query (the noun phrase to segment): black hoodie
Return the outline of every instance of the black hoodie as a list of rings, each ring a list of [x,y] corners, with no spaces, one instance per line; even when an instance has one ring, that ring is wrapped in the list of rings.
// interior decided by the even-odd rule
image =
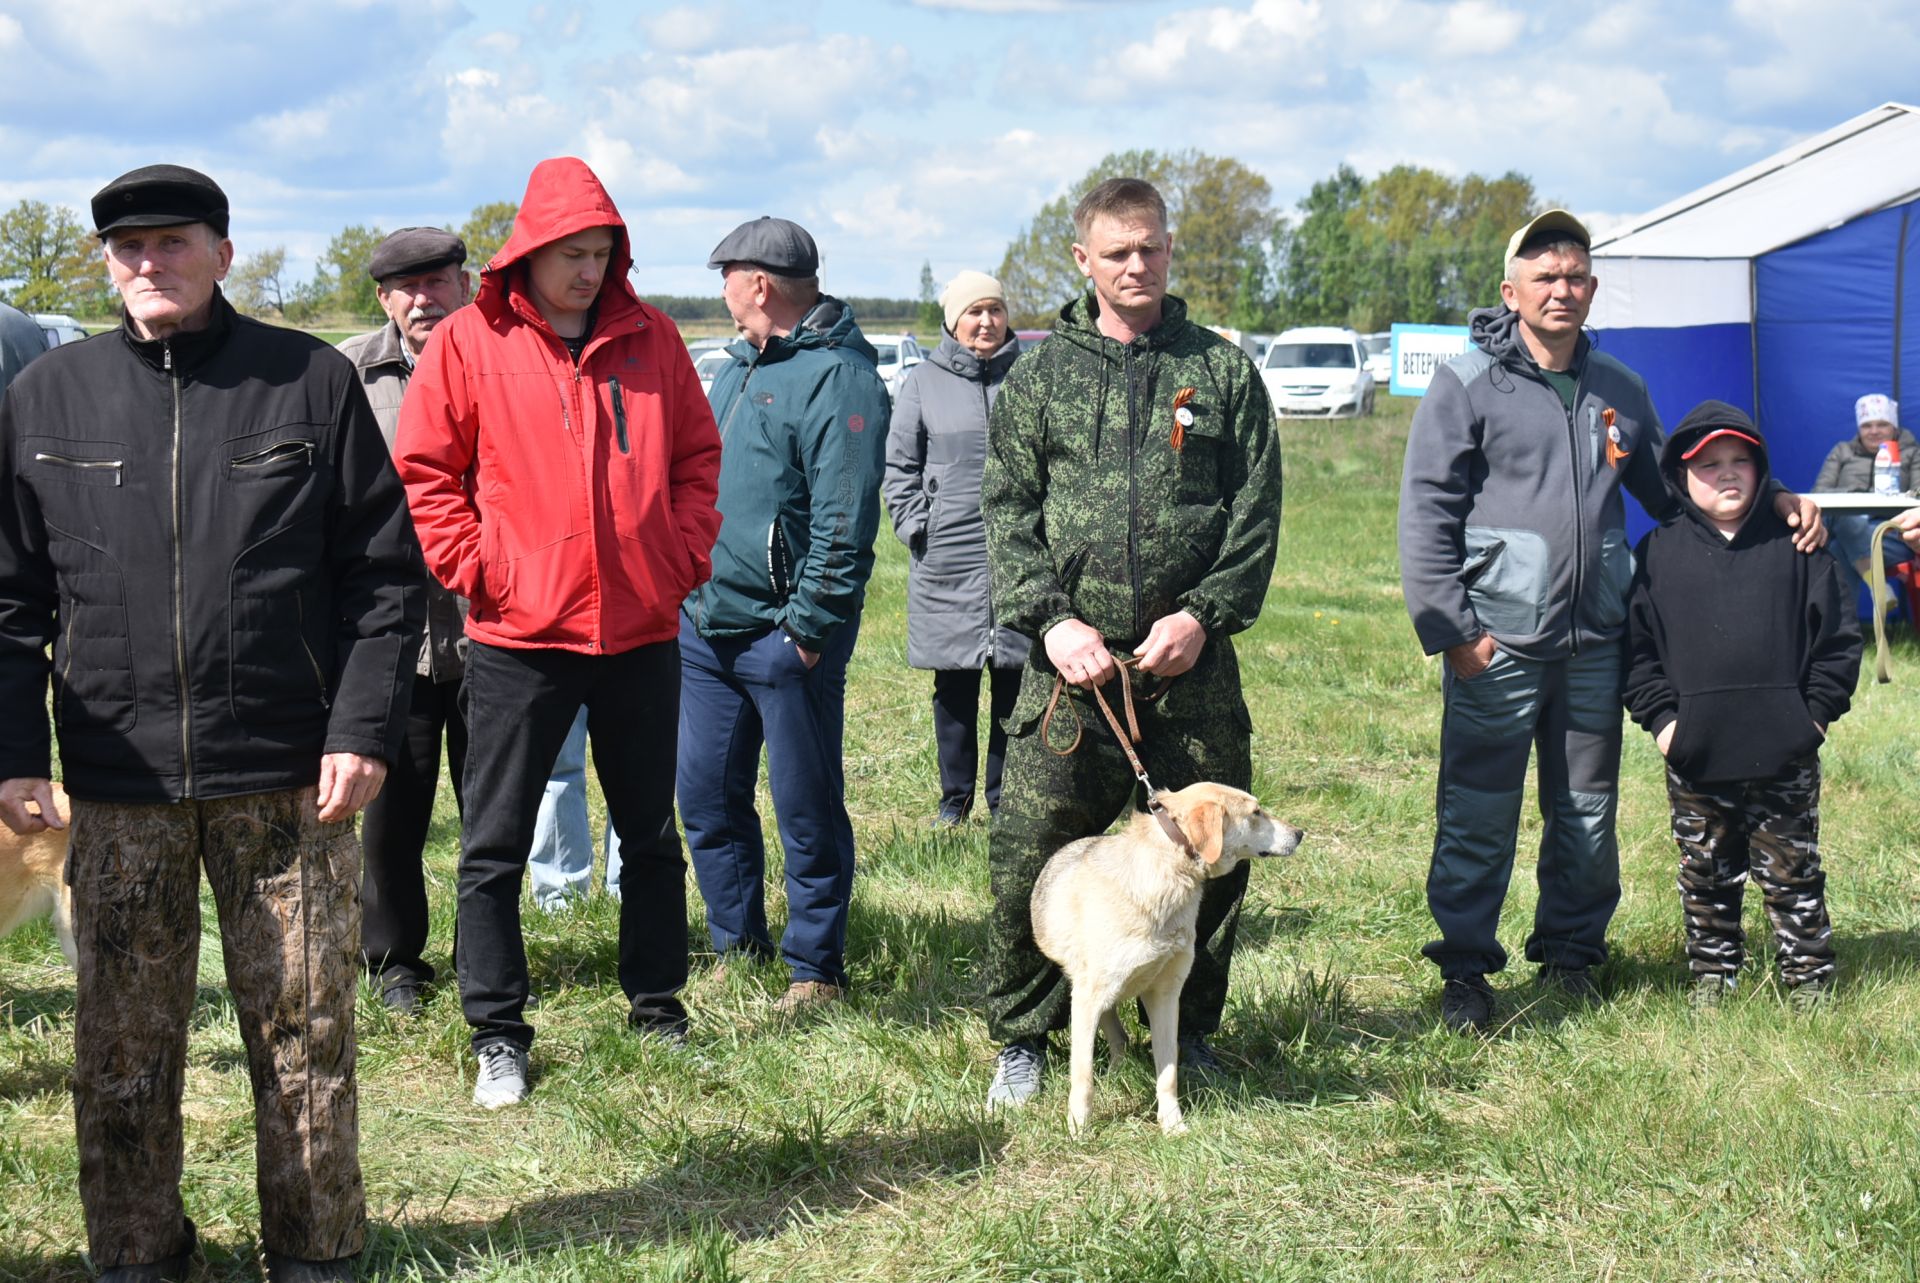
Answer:
[[[1821,730],[1847,711],[1858,674],[1862,643],[1851,602],[1845,599],[1832,556],[1801,554],[1791,543],[1791,531],[1767,501],[1769,473],[1764,439],[1744,413],[1722,402],[1708,400],[1689,413],[1672,432],[1661,455],[1661,473],[1683,511],[1641,541],[1628,605],[1629,667],[1624,700],[1635,721],[1655,736],[1676,719],[1679,723],[1666,758],[1681,778],[1701,783],[1770,778],[1821,746]],[[1687,495],[1684,454],[1718,429],[1732,429],[1755,441],[1756,500],[1731,540],[1718,531]]]

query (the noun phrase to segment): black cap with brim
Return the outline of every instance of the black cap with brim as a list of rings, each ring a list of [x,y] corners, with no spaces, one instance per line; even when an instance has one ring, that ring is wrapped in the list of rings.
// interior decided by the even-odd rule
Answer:
[[[460,237],[441,228],[427,227],[412,227],[398,230],[383,239],[369,257],[368,273],[377,283],[392,278],[424,273],[444,266],[464,264],[468,256],[467,246]]]
[[[785,219],[764,216],[741,224],[719,243],[710,256],[707,267],[722,270],[730,263],[749,263],[781,276],[803,278],[817,275],[819,263],[817,246],[809,233],[797,224]]]
[[[184,166],[162,164],[142,167],[115,178],[92,197],[91,206],[96,236],[102,238],[119,229],[205,223],[223,238],[228,234],[229,210],[226,194],[210,177]]]

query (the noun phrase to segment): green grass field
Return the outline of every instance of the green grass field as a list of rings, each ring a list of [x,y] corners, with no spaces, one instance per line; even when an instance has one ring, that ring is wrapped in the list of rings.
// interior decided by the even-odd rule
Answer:
[[[1219,1086],[1184,1091],[1191,1135],[1169,1141],[1156,1130],[1146,1056],[1098,1079],[1091,1133],[1069,1140],[1061,1073],[1028,1112],[992,1117],[981,1109],[993,1051],[977,1011],[986,904],[985,825],[937,836],[923,828],[936,796],[926,676],[904,666],[904,554],[886,534],[849,686],[847,774],[862,858],[851,922],[852,1001],[813,1020],[788,1023],[768,1010],[786,980],[776,968],[716,975],[700,953],[686,997],[697,1022],[691,1049],[677,1054],[630,1038],[614,973],[612,904],[527,920],[538,1008],[534,1095],[525,1107],[489,1116],[471,1107],[467,1036],[450,983],[404,1024],[364,993],[360,1008],[362,1149],[373,1221],[366,1278],[495,1280],[1193,1280],[1821,1280],[1919,1278],[1920,880],[1914,875],[1920,652],[1902,632],[1891,686],[1864,685],[1827,749],[1825,850],[1843,977],[1837,1000],[1811,1017],[1790,1014],[1765,969],[1750,969],[1729,1007],[1695,1018],[1682,1000],[1681,925],[1657,754],[1630,727],[1621,802],[1625,889],[1600,1006],[1580,1010],[1537,999],[1525,966],[1495,978],[1507,1024],[1484,1043],[1439,1032],[1424,894],[1439,713],[1437,667],[1418,653],[1399,596],[1394,547],[1395,491],[1410,402],[1386,400],[1372,422],[1284,425],[1288,487],[1280,559],[1260,624],[1238,640],[1253,714],[1259,795],[1309,835],[1295,859],[1255,867],[1221,1050],[1234,1072]],[[69,1097],[73,981],[43,924],[0,942],[0,1279],[85,1279]],[[186,1203],[207,1244],[206,1280],[249,1279],[256,1223],[248,1079],[207,907],[187,1088]],[[435,965],[447,966],[456,826],[447,800],[432,835]],[[1537,817],[1529,811],[1503,938],[1516,953],[1530,920]],[[1748,932],[1767,956],[1756,892]]]

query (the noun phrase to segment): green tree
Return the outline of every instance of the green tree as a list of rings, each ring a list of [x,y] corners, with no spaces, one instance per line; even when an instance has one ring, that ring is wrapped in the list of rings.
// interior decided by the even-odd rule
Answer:
[[[0,216],[0,284],[6,285],[6,299],[24,311],[93,313],[111,304],[112,295],[98,243],[70,208],[24,199]]]
[[[1348,215],[1360,205],[1367,185],[1352,168],[1342,163],[1333,175],[1316,183],[1297,204],[1300,220],[1282,231],[1273,248],[1277,271],[1279,321],[1285,325],[1346,324],[1355,294],[1356,248]]]
[[[929,261],[923,261],[920,277],[918,321],[918,328],[923,331],[936,334],[941,333],[944,326],[944,310],[938,299],[938,287]]]
[[[287,291],[284,280],[286,253],[284,246],[276,246],[251,255],[237,264],[230,273],[223,288],[236,309],[254,316],[287,315]]]
[[[1165,198],[1175,246],[1168,288],[1185,299],[1195,321],[1224,323],[1235,311],[1249,275],[1260,278],[1266,274],[1266,247],[1276,227],[1270,184],[1239,162],[1190,149],[1168,154],[1147,150],[1109,154],[1065,193],[1045,205],[1009,246],[999,274],[1017,325],[1046,325],[1061,301],[1084,290],[1084,278],[1072,258],[1072,210],[1082,194],[1109,178],[1131,176],[1151,181]]]
[[[377,296],[375,283],[366,271],[373,250],[386,235],[380,228],[355,224],[335,235],[316,264],[313,297],[319,311],[336,313],[367,320],[376,320],[382,315]]]
[[[476,272],[482,269],[504,245],[510,236],[518,210],[517,204],[509,201],[498,201],[477,205],[458,233],[469,249],[468,268]]]

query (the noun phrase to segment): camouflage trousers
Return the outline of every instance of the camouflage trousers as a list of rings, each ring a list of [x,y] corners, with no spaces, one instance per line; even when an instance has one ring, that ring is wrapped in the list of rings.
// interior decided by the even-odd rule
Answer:
[[[986,1013],[990,1035],[1000,1043],[1037,1038],[1068,1025],[1070,985],[1034,942],[1030,908],[1032,888],[1048,858],[1068,841],[1102,833],[1125,811],[1145,808],[1132,768],[1091,696],[1078,693],[1063,698],[1051,726],[1056,749],[1071,739],[1070,699],[1085,730],[1077,750],[1062,757],[1042,743],[1041,722],[1055,676],[1028,664],[1011,718],[999,808],[993,821],[989,850],[991,911],[987,967]],[[1136,749],[1156,787],[1172,791],[1205,780],[1243,789],[1251,787],[1250,720],[1241,692],[1237,662],[1229,640],[1210,639],[1196,668],[1172,682],[1160,700],[1138,706],[1142,740]],[[1243,863],[1233,873],[1206,883],[1199,912],[1194,965],[1181,995],[1181,1033],[1210,1035],[1219,1028],[1227,994],[1229,962],[1251,864]],[[1154,680],[1135,677],[1136,695],[1152,687]],[[1108,683],[1109,700],[1120,715],[1117,686]]]
[[[1669,768],[1667,773],[1674,834],[1680,850],[1678,882],[1686,925],[1686,947],[1693,975],[1735,974],[1743,959],[1742,899],[1749,870],[1760,885],[1773,929],[1782,981],[1789,987],[1830,978],[1836,966],[1818,849],[1819,760],[1810,754],[1771,779],[1709,784],[1691,784]]]
[[[78,964],[73,1086],[83,1202],[92,1259],[97,1268],[157,1261],[186,1248],[190,1234],[180,1193],[183,1160],[181,1108],[200,939],[199,870],[203,864],[217,904],[226,975],[247,1053],[253,1091],[262,1242],[277,1254],[322,1260],[357,1254],[364,1239],[364,1194],[357,1153],[354,1008],[359,970],[359,845],[353,824],[321,824],[316,817],[316,789],[309,788],[162,806],[73,801],[69,864]]]

